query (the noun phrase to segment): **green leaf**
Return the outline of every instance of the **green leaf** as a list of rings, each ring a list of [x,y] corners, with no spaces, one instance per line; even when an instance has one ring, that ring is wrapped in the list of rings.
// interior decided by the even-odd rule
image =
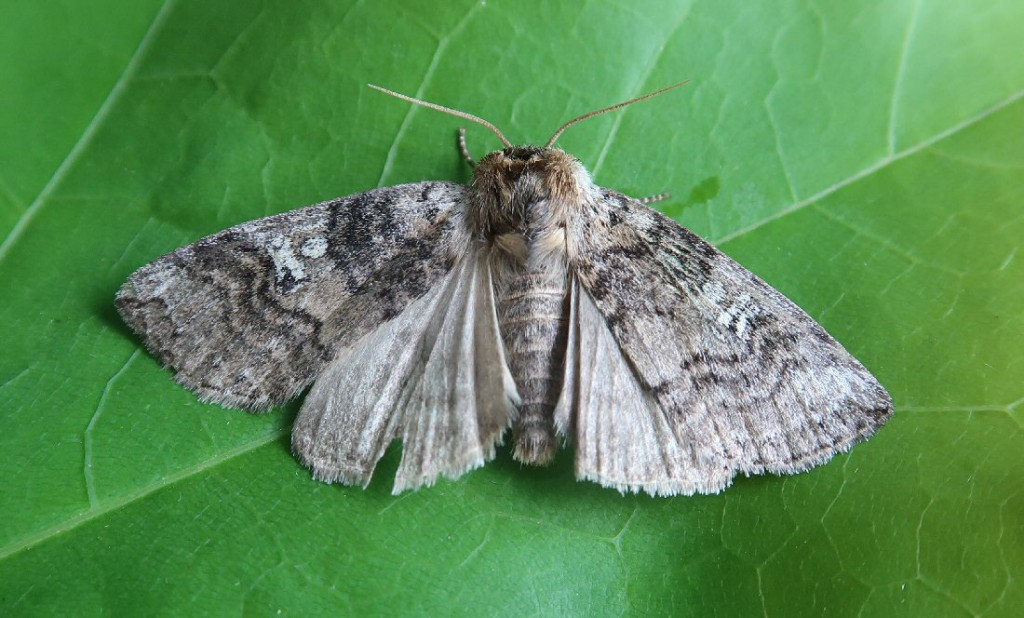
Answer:
[[[1024,606],[1024,412],[1024,256],[1018,253],[1024,233],[1024,5],[1016,0],[857,2],[543,2],[536,0],[434,3],[135,1],[87,0],[75,3],[0,3],[0,110],[0,403],[0,615],[272,614],[649,615],[1011,616]],[[659,499],[625,495],[574,480],[570,452],[548,469],[523,469],[503,451],[495,462],[454,482],[397,497],[389,495],[399,447],[392,448],[368,490],[319,484],[289,455],[287,435],[296,407],[258,417],[201,404],[140,348],[111,307],[112,295],[132,270],[169,250],[236,223],[385,184],[426,179],[467,180],[453,141],[458,120],[379,95],[364,87],[369,81],[487,117],[517,142],[543,142],[565,119],[684,79],[692,85],[572,129],[560,143],[585,161],[599,183],[639,196],[669,190],[677,196],[658,206],[728,252],[802,305],[871,368],[896,398],[897,415],[874,439],[823,467],[798,476],[742,479],[721,495]],[[469,145],[478,155],[497,144],[492,134],[473,126]]]

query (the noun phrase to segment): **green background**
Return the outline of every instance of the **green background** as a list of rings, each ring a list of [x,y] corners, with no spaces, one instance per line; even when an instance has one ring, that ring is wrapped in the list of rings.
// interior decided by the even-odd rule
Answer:
[[[352,613],[498,615],[1012,616],[1024,606],[1024,316],[1024,36],[1024,4],[1017,0],[829,2],[678,2],[490,0],[484,3],[92,0],[34,3],[1,0],[0,30],[0,615]],[[693,82],[680,90],[571,129],[559,143],[586,163],[598,183],[636,195],[674,192],[659,208],[708,238],[806,308],[872,370],[894,395],[897,415],[873,440],[805,475],[742,479],[721,495],[667,499],[627,496],[573,479],[570,452],[548,469],[523,469],[503,450],[495,462],[456,481],[393,498],[389,493],[399,450],[392,447],[368,490],[318,484],[288,454],[288,433],[296,405],[260,418],[200,403],[144,352],[112,310],[113,293],[134,269],[174,248],[236,223],[381,185],[426,179],[467,180],[453,141],[461,121],[380,95],[364,87],[369,81],[484,116],[516,142],[543,142],[564,120],[683,79]],[[469,143],[478,155],[498,145],[493,135],[474,126]]]

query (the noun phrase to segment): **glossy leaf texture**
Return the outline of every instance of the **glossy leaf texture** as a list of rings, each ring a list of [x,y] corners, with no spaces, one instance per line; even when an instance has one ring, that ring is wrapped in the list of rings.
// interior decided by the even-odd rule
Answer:
[[[1024,4],[1016,0],[828,2],[512,1],[417,3],[155,0],[0,4],[0,255],[0,615],[358,614],[423,615],[1012,616],[1024,606],[1024,254]],[[690,86],[572,128],[559,142],[589,166],[599,184],[637,195],[674,192],[659,208],[708,238],[806,308],[872,370],[895,396],[897,415],[874,439],[818,469],[798,476],[742,479],[721,495],[667,499],[627,496],[573,479],[570,451],[545,470],[522,468],[503,450],[496,462],[459,480],[397,497],[389,495],[400,447],[393,447],[368,490],[319,484],[289,455],[287,435],[297,406],[259,417],[200,403],[146,354],[112,309],[113,294],[132,270],[172,249],[236,223],[381,185],[426,179],[466,181],[468,173],[453,145],[460,121],[374,93],[367,81],[484,116],[516,142],[543,142],[565,119],[685,79]],[[499,144],[487,130],[472,126],[469,145],[478,155]]]

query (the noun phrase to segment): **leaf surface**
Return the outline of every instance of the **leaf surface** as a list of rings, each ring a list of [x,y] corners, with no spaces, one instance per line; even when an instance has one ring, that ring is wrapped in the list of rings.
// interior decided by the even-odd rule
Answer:
[[[539,2],[371,3],[140,1],[89,0],[77,3],[3,3],[0,80],[0,291],[0,415],[0,613],[7,615],[236,613],[273,614],[650,615],[1010,616],[1024,604],[1024,412],[1024,258],[1019,251],[1024,232],[1024,62],[1024,5],[1013,0],[858,2]],[[742,479],[721,495],[657,499],[626,495],[574,480],[568,451],[550,469],[523,469],[507,454],[458,481],[393,498],[389,493],[400,450],[392,448],[368,490],[318,484],[289,455],[287,435],[297,406],[259,417],[201,404],[142,350],[112,309],[113,293],[134,269],[170,250],[236,223],[381,185],[426,179],[467,180],[453,140],[460,121],[373,93],[369,81],[486,117],[516,142],[542,142],[566,119],[684,79],[692,85],[571,129],[559,143],[589,166],[598,183],[636,195],[675,193],[658,207],[711,240],[803,306],[873,371],[895,396],[897,415],[873,440],[805,475]],[[497,145],[494,135],[473,126],[469,145],[478,156]]]

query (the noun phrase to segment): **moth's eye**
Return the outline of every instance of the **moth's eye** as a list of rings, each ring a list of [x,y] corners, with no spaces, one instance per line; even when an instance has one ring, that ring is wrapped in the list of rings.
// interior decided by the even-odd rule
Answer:
[[[512,160],[521,161],[527,161],[534,157],[535,153],[527,150],[512,150],[510,151],[505,151],[506,157]]]

